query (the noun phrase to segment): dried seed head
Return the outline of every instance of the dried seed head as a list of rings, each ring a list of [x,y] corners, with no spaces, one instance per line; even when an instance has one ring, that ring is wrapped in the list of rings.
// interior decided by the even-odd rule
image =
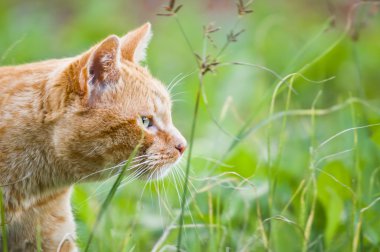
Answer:
[[[164,9],[167,12],[165,13],[157,13],[158,16],[172,16],[178,12],[182,7],[184,5],[180,5],[176,6],[176,1],[174,0],[170,0],[169,4],[167,5],[169,6],[165,6]]]

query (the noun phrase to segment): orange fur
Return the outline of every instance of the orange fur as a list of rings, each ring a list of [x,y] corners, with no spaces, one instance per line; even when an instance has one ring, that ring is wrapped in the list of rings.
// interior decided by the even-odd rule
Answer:
[[[139,153],[140,158],[134,171],[148,178],[155,178],[164,174],[164,170],[179,159],[187,143],[172,123],[170,97],[165,87],[150,75],[148,70],[138,64],[150,36],[150,24],[146,24],[121,38],[114,35],[110,36],[86,52],[76,57],[0,68],[0,182],[2,186],[6,212],[10,250],[35,248],[35,237],[37,226],[41,228],[43,251],[76,251],[74,242],[75,230],[70,204],[70,189],[73,184],[81,181],[98,180],[118,171],[115,166],[128,159],[135,147],[141,142]],[[148,128],[141,123],[142,116],[153,119],[153,125]]]

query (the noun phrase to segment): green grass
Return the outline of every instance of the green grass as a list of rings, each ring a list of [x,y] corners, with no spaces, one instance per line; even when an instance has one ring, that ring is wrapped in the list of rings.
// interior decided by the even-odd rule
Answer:
[[[2,247],[2,251],[6,252],[8,251],[8,247],[7,242],[8,244],[7,237],[6,222],[4,206],[3,201],[3,197],[2,188],[0,188],[0,212],[1,228],[1,232],[2,236],[1,237]]]
[[[177,2],[185,6],[173,17],[157,17],[155,13],[163,11],[130,1],[116,1],[106,4],[99,0],[87,5],[69,1],[61,6],[50,4],[31,6],[27,3],[13,4],[9,1],[0,3],[0,15],[2,64],[18,63],[78,53],[111,33],[122,34],[148,19],[152,22],[155,35],[148,51],[148,65],[152,73],[166,83],[170,83],[180,72],[185,78],[174,87],[175,99],[181,100],[173,106],[174,122],[187,138],[192,151],[187,153],[181,165],[165,180],[156,182],[118,180],[114,178],[104,182],[79,185],[74,188],[73,207],[78,228],[78,244],[83,251],[91,238],[91,251],[177,251],[179,246],[184,251],[378,251],[380,247],[380,225],[378,221],[380,190],[380,112],[378,43],[380,19],[372,3],[358,5],[350,26],[341,14],[346,10],[338,1],[331,1],[337,12],[330,13],[324,4],[300,1],[281,3],[274,1],[255,1],[251,7],[255,11],[241,19],[236,14],[236,7],[232,1],[218,7],[208,7],[203,1]],[[202,27],[212,21],[222,29],[205,36]],[[212,55],[221,63],[214,67],[216,71],[204,73],[205,67],[212,62]],[[234,43],[225,38],[233,29],[235,33],[245,29]],[[352,39],[353,28],[358,28],[359,40]],[[20,13],[26,9],[33,9],[20,19]],[[194,63],[194,52],[201,57]],[[137,17],[137,13],[143,13],[143,20]]]

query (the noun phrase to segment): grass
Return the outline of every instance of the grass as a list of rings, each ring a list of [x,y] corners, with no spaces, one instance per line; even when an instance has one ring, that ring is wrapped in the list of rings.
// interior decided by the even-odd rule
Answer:
[[[94,233],[100,222],[103,216],[110,204],[118,188],[121,184],[123,181],[126,172],[131,166],[132,162],[135,158],[138,151],[140,149],[141,141],[140,142],[136,147],[135,147],[126,163],[121,168],[119,173],[118,171],[117,177],[111,188],[102,205],[98,214],[92,231],[90,234],[87,242],[84,251],[89,251],[92,240],[94,236]],[[132,175],[137,172],[135,170],[132,174]]]
[[[4,206],[3,201],[3,196],[2,189],[0,186],[0,211],[1,229],[1,234],[2,250],[3,252],[7,252],[8,250],[7,237],[6,222]]]
[[[255,1],[250,7],[239,1],[240,9],[253,10],[249,15],[237,18],[234,3],[216,11],[210,10],[200,1],[188,2],[178,1],[166,11],[154,10],[145,18],[152,20],[155,34],[148,56],[149,66],[153,74],[168,83],[179,73],[192,73],[196,62],[196,74],[184,75],[180,82],[173,81],[173,89],[184,102],[174,104],[173,121],[187,137],[190,146],[180,167],[176,167],[166,180],[150,183],[113,178],[105,182],[76,186],[73,197],[73,206],[78,228],[78,244],[82,250],[101,251],[367,251],[377,251],[380,247],[380,225],[377,221],[379,209],[380,183],[377,175],[380,167],[380,101],[376,84],[379,79],[377,49],[379,18],[373,3],[368,1],[353,5],[344,19],[340,19],[339,13],[327,13],[320,2],[308,7],[301,1],[290,3]],[[58,23],[54,16],[44,16],[61,26],[54,32],[59,41],[37,42],[42,40],[32,35],[23,35],[29,26],[21,20],[17,25],[0,18],[0,27],[9,27],[14,33],[5,33],[0,49],[9,47],[13,41],[20,41],[1,59],[4,64],[77,52],[112,32],[124,34],[128,22],[140,23],[132,16],[118,23],[125,3],[138,14],[139,4],[120,1],[108,5],[119,13],[105,18],[101,2],[95,2],[85,10],[72,3],[65,3],[73,11],[64,23]],[[89,25],[95,14],[99,20],[108,20],[94,31]],[[8,7],[12,12],[2,16],[13,20],[10,13],[17,12],[18,7]],[[330,1],[336,9],[345,10],[338,2]],[[67,41],[64,48],[55,48],[61,41]],[[356,28],[360,40],[351,39]],[[154,19],[157,12],[169,15]],[[29,19],[37,18],[37,14],[30,14]],[[214,18],[215,24],[206,26]]]

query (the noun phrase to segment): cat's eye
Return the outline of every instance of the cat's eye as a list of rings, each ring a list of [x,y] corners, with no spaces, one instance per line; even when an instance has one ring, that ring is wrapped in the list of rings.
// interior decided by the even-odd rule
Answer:
[[[149,128],[149,127],[153,126],[153,124],[152,119],[146,116],[141,116],[141,121],[143,125],[145,128]]]

